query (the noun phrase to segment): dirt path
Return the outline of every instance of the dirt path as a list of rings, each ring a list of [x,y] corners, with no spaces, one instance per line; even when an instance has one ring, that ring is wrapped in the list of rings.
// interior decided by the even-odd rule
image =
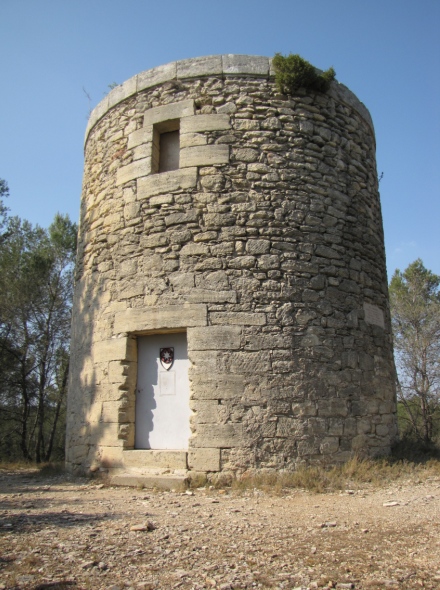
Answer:
[[[318,495],[299,491],[276,497],[258,490],[239,494],[226,491],[208,490],[180,493],[104,487],[84,480],[69,480],[65,478],[38,479],[31,475],[0,472],[0,590],[13,588],[34,589],[52,588],[93,589],[219,588],[223,590],[238,588],[356,588],[440,588],[440,478],[431,478],[419,483],[407,482],[380,489],[364,488],[333,494]]]

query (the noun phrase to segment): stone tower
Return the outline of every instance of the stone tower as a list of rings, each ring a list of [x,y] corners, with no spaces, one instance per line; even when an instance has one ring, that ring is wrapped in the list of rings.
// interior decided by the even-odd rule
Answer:
[[[362,103],[344,86],[334,81],[326,94],[300,90],[292,97],[278,94],[269,57],[218,55],[175,62],[143,72],[112,90],[91,114],[86,134],[85,163],[73,321],[67,439],[67,464],[72,470],[109,469],[115,481],[135,481],[147,475],[171,479],[192,472],[240,474],[249,469],[293,470],[300,463],[333,463],[347,461],[355,452],[371,456],[388,452],[396,435],[394,373],[381,214],[375,158],[375,139],[371,117]]]

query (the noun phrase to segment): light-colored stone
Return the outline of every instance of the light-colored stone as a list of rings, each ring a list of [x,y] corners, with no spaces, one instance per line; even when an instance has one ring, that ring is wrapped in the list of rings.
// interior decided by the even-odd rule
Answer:
[[[226,74],[251,74],[259,76],[269,76],[269,59],[266,57],[242,55],[227,54],[222,56],[223,64],[223,72]]]
[[[173,62],[150,69],[140,73],[137,76],[137,91],[139,92],[143,90],[174,79],[177,77],[177,62]]]
[[[242,329],[238,326],[209,326],[197,328],[188,328],[188,347],[192,350],[234,350],[240,348]]]
[[[124,450],[122,454],[122,459],[125,467],[129,469],[137,469],[143,470],[159,468],[172,469],[187,469],[187,451],[163,450],[151,450],[137,449],[135,450]]]
[[[206,114],[204,115],[198,115],[187,117],[182,120],[180,130],[182,134],[189,133],[198,133],[210,131],[223,130],[230,129],[231,127],[230,119],[229,115],[215,114]]]
[[[118,169],[117,174],[116,181],[116,185],[119,186],[125,183],[138,178],[144,176],[151,174],[151,158],[146,158],[137,160],[132,163],[122,167]]]
[[[153,139],[153,126],[149,126],[143,127],[134,131],[128,135],[128,139],[127,148],[130,149],[134,148],[142,144],[147,143],[152,145]]]
[[[220,471],[220,450],[213,448],[198,448],[189,450],[188,455],[188,466],[191,470],[205,472],[215,472]]]
[[[243,375],[238,375],[214,373],[205,372],[202,367],[202,370],[194,371],[190,372],[191,389],[192,393],[192,399],[230,399],[239,398],[243,395],[245,386]]]
[[[182,328],[197,326],[203,326],[207,324],[207,310],[206,305],[190,304],[182,304],[184,305],[161,306],[128,309],[124,312],[116,314],[115,319],[114,330],[115,334],[130,332],[146,332],[158,330]]]
[[[229,147],[226,145],[207,145],[205,146],[197,146],[182,148],[180,152],[180,167],[185,168],[197,166],[209,166],[229,163]]]
[[[133,95],[137,92],[137,76],[134,76],[122,84],[119,85],[112,89],[107,96],[108,100],[108,108],[112,108],[112,107]]]
[[[195,187],[197,182],[197,168],[186,168],[147,176],[149,177],[139,178],[138,184],[138,199],[142,199],[157,195],[164,194],[175,191],[189,189]]]
[[[231,424],[199,424],[197,430],[197,435],[193,437],[192,442],[195,448],[203,447],[226,448],[239,447],[242,441],[243,431],[243,425],[240,423]]]
[[[169,120],[178,119],[194,115],[194,100],[183,100],[185,101],[176,102],[163,106],[151,108],[145,112],[143,125],[144,127],[151,126],[157,123],[163,122]]]
[[[124,337],[117,338],[111,338],[111,339],[94,343],[92,351],[93,362],[113,361],[111,360],[125,361],[123,360],[131,361],[136,359],[137,352],[136,351],[136,339]]]
[[[264,313],[231,312],[210,312],[210,319],[212,324],[243,325],[249,325],[260,326],[266,324],[266,317]]]
[[[177,61],[177,78],[191,78],[216,75],[222,75],[222,59],[220,55],[214,55],[210,56],[206,56]]]

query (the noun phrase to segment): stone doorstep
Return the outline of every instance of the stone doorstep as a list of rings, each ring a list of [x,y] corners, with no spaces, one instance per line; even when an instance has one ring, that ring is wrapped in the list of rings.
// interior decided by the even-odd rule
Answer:
[[[181,488],[186,486],[187,480],[186,475],[180,474],[159,474],[144,472],[127,471],[121,473],[110,474],[109,479],[110,485],[119,486],[153,488],[168,490]]]
[[[187,470],[187,451],[181,450],[150,450],[138,449],[136,450],[126,450],[122,453],[124,466],[127,471],[134,470]]]

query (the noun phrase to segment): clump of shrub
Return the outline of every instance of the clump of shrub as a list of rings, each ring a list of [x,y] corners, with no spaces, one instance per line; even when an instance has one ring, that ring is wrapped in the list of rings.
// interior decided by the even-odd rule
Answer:
[[[277,52],[274,57],[272,63],[275,70],[275,79],[278,90],[284,94],[291,94],[301,87],[306,89],[313,90],[325,93],[330,87],[331,82],[335,79],[336,71],[331,67],[322,73],[318,73],[314,66],[297,54],[290,54],[286,57]]]

